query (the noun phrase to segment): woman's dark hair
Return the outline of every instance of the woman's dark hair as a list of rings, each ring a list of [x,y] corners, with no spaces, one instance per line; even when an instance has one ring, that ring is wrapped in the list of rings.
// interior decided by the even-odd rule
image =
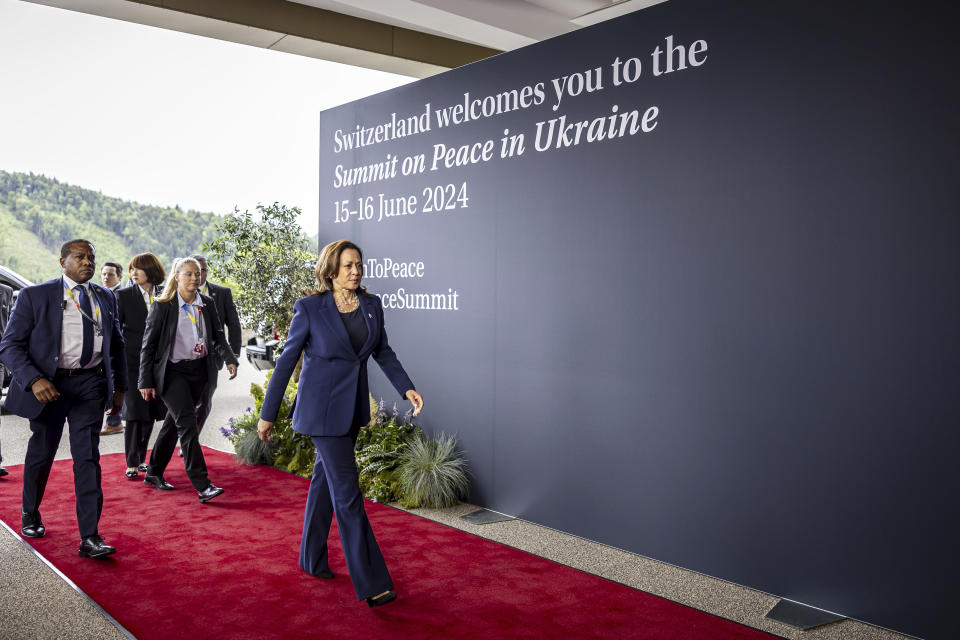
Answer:
[[[153,253],[147,252],[136,255],[132,258],[129,264],[129,269],[137,268],[144,271],[149,282],[154,285],[159,285],[163,283],[165,278],[165,272],[161,262]]]
[[[339,274],[341,255],[345,250],[354,249],[360,256],[361,277],[363,272],[363,253],[359,246],[348,240],[339,240],[326,245],[321,252],[316,264],[315,272],[318,284],[316,289],[311,293],[319,295],[333,290],[332,280]],[[361,285],[357,288],[360,293],[367,295],[366,287]]]

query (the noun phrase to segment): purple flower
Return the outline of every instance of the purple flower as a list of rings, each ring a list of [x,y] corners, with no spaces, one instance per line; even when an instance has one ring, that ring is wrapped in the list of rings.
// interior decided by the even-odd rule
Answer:
[[[395,417],[399,415],[399,411],[397,403],[395,402],[393,406],[393,414],[391,414]]]
[[[228,437],[233,434],[233,431],[227,427],[220,427],[219,430],[222,436],[227,437]]]

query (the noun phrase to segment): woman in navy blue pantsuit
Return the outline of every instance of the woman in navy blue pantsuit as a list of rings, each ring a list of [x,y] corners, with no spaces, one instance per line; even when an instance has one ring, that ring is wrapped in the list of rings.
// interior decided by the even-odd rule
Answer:
[[[334,577],[328,566],[327,538],[334,512],[350,575],[358,598],[372,607],[386,604],[396,598],[393,585],[363,507],[353,449],[360,428],[370,421],[367,373],[367,359],[372,355],[395,388],[413,404],[415,416],[422,410],[423,400],[387,342],[380,299],[359,286],[362,276],[362,252],[354,243],[343,240],[326,245],[318,260],[316,270],[318,289],[314,294],[296,301],[288,337],[264,397],[258,428],[261,439],[268,442],[289,379],[302,353],[303,363],[292,421],[293,430],[310,436],[318,452],[307,500],[299,563],[309,574],[323,578]]]

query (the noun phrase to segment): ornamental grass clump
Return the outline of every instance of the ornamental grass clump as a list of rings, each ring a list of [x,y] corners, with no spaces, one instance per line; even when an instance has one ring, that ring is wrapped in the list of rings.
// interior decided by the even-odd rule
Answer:
[[[274,456],[270,443],[261,441],[255,429],[247,431],[234,443],[234,447],[238,462],[255,465],[259,464],[272,465],[274,461]]]
[[[220,433],[232,442],[239,463],[253,465],[264,464],[269,465],[273,464],[274,457],[270,444],[260,441],[257,432],[258,415],[251,407],[247,407],[244,413],[237,417],[233,417],[229,419],[227,426],[219,428]]]
[[[407,508],[425,507],[430,508],[441,508],[453,506],[459,503],[459,498],[466,494],[469,484],[466,471],[466,461],[456,449],[456,436],[441,433],[435,441],[430,441],[420,433],[408,441],[407,445],[401,454],[397,475],[399,480],[400,500],[401,505]]]

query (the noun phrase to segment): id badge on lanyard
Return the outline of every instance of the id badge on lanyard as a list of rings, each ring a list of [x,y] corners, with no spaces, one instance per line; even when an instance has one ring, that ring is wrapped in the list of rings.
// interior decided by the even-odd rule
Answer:
[[[70,287],[62,280],[60,281],[80,315],[91,323],[96,337],[102,338],[103,334],[103,326],[101,318],[99,301],[91,288],[87,294],[94,313],[95,317],[88,315],[81,307]],[[94,346],[99,349],[99,344]]]
[[[182,308],[190,319],[196,329],[196,343],[193,349],[194,352],[203,355],[205,351],[204,325],[202,318],[203,307],[198,307],[197,309],[199,321],[186,309],[188,305],[184,304]]]

